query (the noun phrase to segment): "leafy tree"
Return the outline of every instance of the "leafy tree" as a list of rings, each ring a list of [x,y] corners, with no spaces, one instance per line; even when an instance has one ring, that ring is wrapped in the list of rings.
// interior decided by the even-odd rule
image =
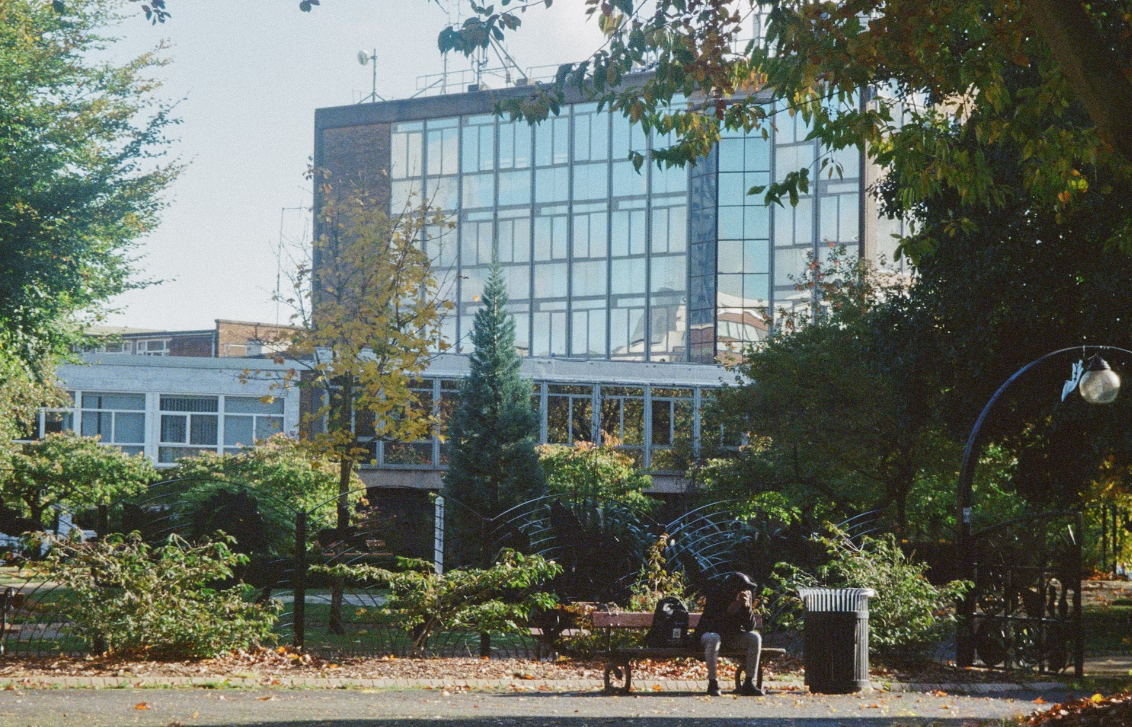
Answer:
[[[1091,193],[1061,211],[1033,207],[1023,178],[1028,174],[1024,146],[1003,143],[988,158],[988,170],[997,188],[1008,190],[1005,204],[991,209],[952,190],[940,190],[909,208],[903,196],[907,173],[895,169],[881,187],[883,201],[894,214],[913,214],[936,230],[961,219],[971,224],[953,224],[951,233],[940,237],[930,253],[922,254],[906,306],[886,312],[890,321],[904,330],[918,331],[933,355],[940,393],[936,415],[954,439],[965,439],[974,420],[995,390],[1021,366],[1055,349],[1079,343],[1102,343],[1132,349],[1132,339],[1124,323],[1132,314],[1132,299],[1125,283],[1132,270],[1132,263],[1122,251],[1104,246],[1113,228],[1132,217],[1126,196],[1104,192],[1119,188],[1118,178],[1102,167],[1090,172]],[[1058,395],[1069,372],[1066,361],[1034,372],[1015,384],[983,428],[987,441],[998,445],[1013,483],[1007,488],[1022,494],[1035,507],[1068,507],[1084,501],[1092,481],[1127,482],[1129,441],[1125,426],[1129,402],[1122,398],[1112,407],[1089,407],[1075,394],[1062,401]],[[951,128],[951,145],[963,150],[985,147],[967,128]],[[1061,122],[1048,120],[1051,132]]]
[[[338,497],[338,465],[306,443],[277,433],[254,447],[232,454],[206,453],[179,461],[177,468],[168,473],[172,477],[199,481],[180,495],[176,507],[194,535],[208,537],[218,530],[236,538],[241,552],[272,550],[277,553],[293,553],[294,516],[296,511],[308,511],[308,531],[315,536],[322,528],[336,528],[336,511],[325,506]],[[364,502],[364,487],[359,477],[353,473],[349,498],[351,506]]]
[[[956,449],[939,431],[932,416],[934,374],[924,346],[882,314],[906,304],[906,290],[899,278],[886,278],[866,263],[849,258],[843,249],[833,251],[825,265],[813,263],[799,287],[819,289],[823,304],[812,317],[787,316],[779,319],[774,333],[763,347],[748,350],[738,368],[744,382],[724,390],[717,399],[732,427],[748,433],[753,441],[740,454],[752,462],[745,469],[756,478],[748,484],[752,492],[783,491],[807,510],[833,505],[829,515],[839,517],[877,508],[893,508],[892,519],[898,529],[906,528],[908,495],[923,471],[951,471],[958,460]]]
[[[602,501],[618,502],[643,512],[651,511],[659,502],[648,497],[644,492],[652,486],[651,476],[637,468],[631,457],[611,446],[597,446],[588,442],[578,442],[572,447],[561,445],[540,445],[537,449],[549,492]]]
[[[437,353],[449,348],[440,333],[440,322],[453,303],[442,299],[440,286],[422,249],[426,226],[443,223],[424,206],[391,219],[372,198],[352,190],[335,190],[324,178],[318,189],[320,234],[313,244],[312,259],[300,265],[293,282],[294,294],[284,302],[294,307],[297,322],[285,360],[295,364],[278,386],[296,385],[310,390],[314,407],[303,416],[314,451],[325,453],[336,461],[338,470],[338,527],[347,528],[349,520],[348,500],[355,464],[373,457],[368,447],[358,439],[365,433],[377,438],[412,441],[429,435],[435,423],[431,411],[423,407],[412,387]]]
[[[119,19],[120,0],[73,0],[51,3],[34,0],[1,0],[0,5],[0,385],[5,387],[20,376],[42,379],[54,366],[54,357],[75,340],[74,324],[113,296],[138,284],[131,281],[133,243],[156,224],[163,205],[161,194],[179,172],[179,165],[160,160],[171,123],[170,106],[153,99],[158,85],[147,74],[165,61],[152,52],[120,65],[94,60],[112,42],[103,29]]]
[[[228,482],[240,486],[250,486],[269,495],[296,510],[313,511],[315,519],[313,526],[334,524],[333,518],[321,507],[338,495],[339,475],[338,467],[324,455],[312,449],[308,442],[293,439],[283,434],[277,434],[254,446],[233,454],[218,454],[207,452],[197,456],[180,460],[177,468],[168,473],[174,477],[200,480],[215,483]],[[363,485],[356,473],[352,473],[350,500],[354,503],[361,500]]]
[[[1132,57],[1132,25],[1121,0],[1019,3],[1008,0],[872,0],[839,3],[802,0],[661,0],[647,5],[626,0],[587,0],[587,13],[596,16],[609,41],[586,61],[560,66],[556,82],[532,94],[501,101],[499,110],[536,121],[558,113],[567,87],[575,86],[648,129],[679,136],[676,146],[652,152],[657,165],[685,164],[701,157],[718,142],[721,128],[766,129],[779,113],[802,114],[812,127],[811,135],[833,149],[857,146],[883,167],[906,170],[916,178],[902,189],[910,204],[945,188],[992,208],[1006,201],[1006,190],[996,186],[986,167],[989,154],[1000,144],[1017,144],[1024,149],[1025,188],[1033,204],[1057,212],[1072,206],[1089,191],[1088,170],[1102,166],[1126,182],[1132,170],[1132,121],[1132,83],[1123,72]],[[520,13],[543,2],[532,0],[513,4],[475,6],[476,16],[440,37],[441,49],[472,54],[521,24]],[[828,154],[811,168],[795,170],[765,190],[768,201],[798,198],[818,172],[837,173],[838,163]],[[969,128],[988,148],[960,151],[945,132],[952,124]],[[754,9],[766,13],[763,43],[739,44]],[[1132,249],[1128,227],[1118,223],[1106,240]],[[903,248],[915,258],[949,228]],[[1009,77],[1019,74],[1029,77],[1028,90],[1018,94]],[[629,80],[629,75],[647,65],[653,73]],[[866,86],[877,90],[862,104],[859,91]],[[671,103],[676,98],[704,98],[699,103]]]
[[[408,560],[409,570],[396,572],[364,565],[319,566],[316,570],[340,578],[365,580],[386,585],[390,591],[380,611],[411,634],[414,653],[423,653],[430,635],[437,630],[478,630],[485,633],[503,633],[524,631],[531,611],[551,609],[557,604],[554,596],[538,589],[561,572],[560,566],[537,555],[525,555],[506,549],[495,564],[485,569],[457,569],[438,575],[429,564],[418,560]]]
[[[102,445],[97,437],[82,437],[70,432],[49,435],[42,440],[23,445],[9,460],[10,467],[0,473],[0,502],[24,511],[32,519],[43,523],[54,505],[77,511],[109,503],[118,498],[133,494],[156,478],[156,471],[143,455],[129,456],[114,447]]]
[[[423,250],[427,228],[447,224],[425,205],[390,218],[372,197],[350,188],[335,189],[325,174],[317,173],[318,231],[310,260],[300,265],[293,280],[294,294],[284,302],[293,307],[296,326],[286,358],[281,355],[276,361],[292,361],[294,366],[277,385],[295,385],[311,390],[312,409],[303,416],[314,448],[336,460],[338,470],[337,529],[343,539],[350,526],[349,503],[355,465],[372,457],[369,447],[358,438],[369,433],[373,438],[412,441],[429,435],[435,423],[431,410],[423,407],[412,387],[436,355],[449,347],[440,334],[440,324],[452,301],[442,299],[441,287]],[[331,627],[337,629],[340,621],[341,587],[334,587]]]
[[[161,547],[149,546],[135,533],[129,536],[112,535],[89,544],[51,538],[52,546],[43,567],[45,576],[66,588],[71,597],[63,609],[66,630],[113,654],[163,658],[212,657],[231,650],[248,648],[273,638],[272,629],[283,606],[276,602],[254,604],[244,600],[241,586],[220,590],[213,585],[232,578],[234,568],[247,562],[247,557],[231,551],[224,540],[192,545],[174,535]]]
[[[460,535],[457,562],[481,562],[480,523],[471,521],[490,519],[511,507],[544,493],[545,484],[536,449],[538,438],[538,420],[531,404],[532,388],[519,377],[521,362],[515,348],[515,322],[506,309],[508,300],[500,268],[495,264],[486,283],[481,307],[475,315],[471,336],[473,351],[469,358],[470,372],[461,387],[459,404],[451,419],[449,430],[449,462],[444,481],[444,496],[460,503],[463,507],[450,509]]]

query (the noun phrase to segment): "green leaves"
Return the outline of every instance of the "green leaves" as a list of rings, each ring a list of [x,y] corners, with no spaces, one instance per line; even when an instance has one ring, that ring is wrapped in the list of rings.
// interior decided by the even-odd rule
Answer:
[[[139,285],[131,279],[134,241],[156,225],[163,207],[162,192],[178,173],[179,166],[158,159],[169,142],[167,131],[174,122],[169,105],[155,99],[151,70],[165,61],[153,52],[121,64],[94,62],[98,49],[106,48],[105,27],[116,21],[116,3],[87,0],[47,3],[28,0],[5,2],[0,30],[0,194],[0,322],[0,359],[17,362],[30,378],[43,380],[77,337],[77,324],[114,296]],[[154,22],[164,19],[164,0],[154,0],[143,7]]]
[[[44,439],[23,445],[10,459],[6,468],[0,472],[0,502],[23,509],[32,518],[41,521],[48,516],[51,507],[57,505],[76,511],[97,506],[134,493],[157,478],[157,474],[148,459],[141,455],[132,456],[122,453],[118,448],[103,446],[97,437],[81,437],[71,432],[47,435]]]
[[[540,590],[542,586],[562,572],[562,567],[537,555],[527,555],[504,549],[496,563],[487,569],[457,569],[438,575],[423,561],[408,563],[413,569],[397,572],[366,566],[322,566],[311,569],[334,577],[383,584],[390,590],[379,612],[392,619],[394,623],[412,634],[415,653],[423,652],[431,633],[440,630],[470,630],[503,633],[522,631],[532,610],[552,608],[556,602],[555,597]]]
[[[69,631],[93,644],[104,643],[112,654],[166,658],[211,657],[233,649],[246,648],[272,638],[272,630],[282,605],[277,602],[255,604],[244,601],[242,587],[217,589],[214,584],[232,578],[234,568],[247,562],[246,557],[232,552],[226,539],[192,545],[174,535],[162,546],[150,546],[136,533],[126,536],[109,536],[91,544],[49,539],[50,550],[43,567],[46,577],[69,589],[71,601],[62,611]]]

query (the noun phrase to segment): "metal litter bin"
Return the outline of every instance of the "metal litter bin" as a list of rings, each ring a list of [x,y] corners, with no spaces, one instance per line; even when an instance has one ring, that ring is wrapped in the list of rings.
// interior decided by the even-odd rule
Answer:
[[[868,599],[876,595],[874,590],[858,588],[835,589],[819,588],[803,588],[798,591],[804,607],[803,654],[805,681],[811,692],[830,694],[845,694],[870,689],[868,669]]]

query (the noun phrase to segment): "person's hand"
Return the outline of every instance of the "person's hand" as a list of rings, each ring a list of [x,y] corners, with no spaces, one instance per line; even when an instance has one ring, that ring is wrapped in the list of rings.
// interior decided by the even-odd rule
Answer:
[[[733,614],[742,609],[750,609],[752,601],[751,600],[751,595],[749,591],[744,590],[737,593],[735,598],[728,607],[727,612]]]

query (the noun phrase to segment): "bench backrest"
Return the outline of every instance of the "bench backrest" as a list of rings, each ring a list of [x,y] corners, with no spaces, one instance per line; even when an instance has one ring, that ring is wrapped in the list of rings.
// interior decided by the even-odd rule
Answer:
[[[614,612],[594,611],[592,615],[594,627],[599,629],[622,628],[637,628],[646,629],[652,626],[654,613],[648,612]],[[702,613],[689,613],[689,628],[693,629],[697,626]],[[755,614],[756,628],[761,628],[762,622],[761,616]]]

